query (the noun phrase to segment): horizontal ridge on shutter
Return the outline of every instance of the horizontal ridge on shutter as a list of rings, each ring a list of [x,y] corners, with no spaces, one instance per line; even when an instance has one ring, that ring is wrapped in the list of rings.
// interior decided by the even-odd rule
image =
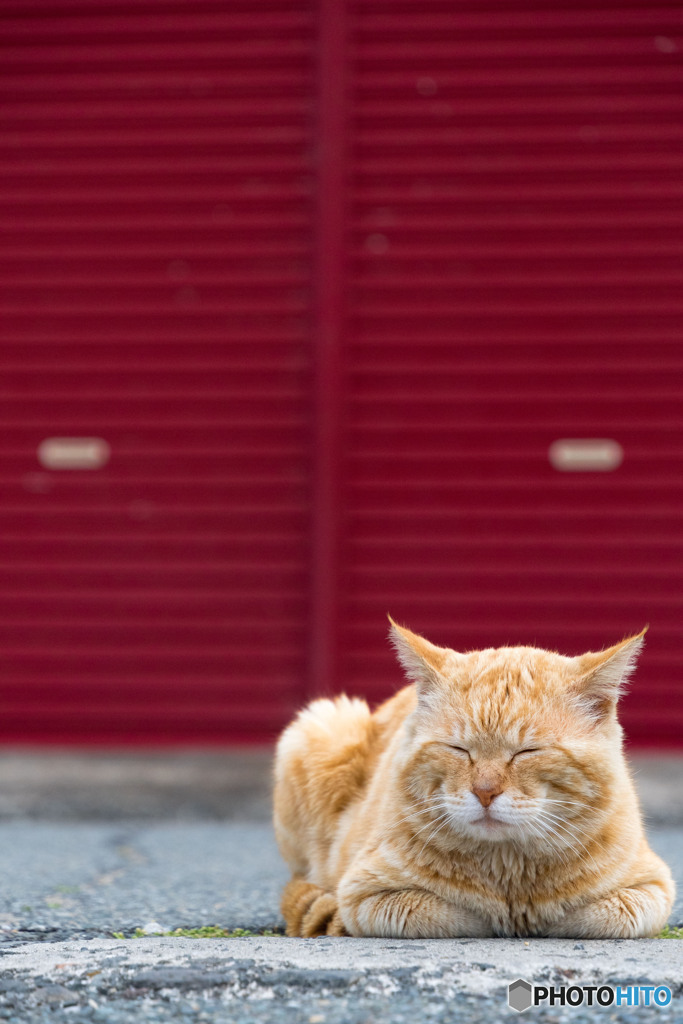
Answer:
[[[3,327],[0,477],[3,484],[0,614],[0,739],[63,742],[178,742],[265,737],[284,724],[299,702],[306,653],[301,623],[307,601],[309,292],[311,273],[311,125],[314,17],[309,4],[292,0],[263,0],[258,4],[147,2],[101,5],[28,0],[4,6],[5,51],[0,220],[3,231]],[[110,463],[90,474],[40,467],[37,447],[45,437],[101,437],[110,447]]]
[[[607,645],[651,622],[646,649],[622,714],[630,737],[645,743],[677,743],[683,721],[679,658],[673,643],[680,613],[682,473],[683,322],[682,203],[683,117],[680,19],[677,5],[634,2],[611,9],[592,3],[558,5],[539,0],[488,4],[370,0],[353,4],[351,47],[355,72],[350,268],[347,326],[346,510],[342,526],[340,608],[344,688],[380,699],[402,682],[385,639],[386,612],[438,643],[468,649],[512,643],[540,644],[571,653]],[[548,460],[549,447],[560,438],[611,438],[623,447],[623,463],[611,473],[557,473]]]

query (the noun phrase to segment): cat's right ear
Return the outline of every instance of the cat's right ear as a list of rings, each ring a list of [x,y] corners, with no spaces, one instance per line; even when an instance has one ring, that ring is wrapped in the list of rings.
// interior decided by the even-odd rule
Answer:
[[[448,657],[452,652],[448,649],[438,647],[406,628],[399,625],[388,615],[390,626],[389,638],[396,651],[398,659],[410,681],[416,684],[419,693],[424,694],[445,681],[442,672]]]
[[[591,652],[573,659],[578,678],[573,688],[581,706],[598,722],[605,720],[616,705],[624,685],[633,671],[644,642],[644,638],[648,626],[638,634],[629,638],[614,646],[597,653]]]

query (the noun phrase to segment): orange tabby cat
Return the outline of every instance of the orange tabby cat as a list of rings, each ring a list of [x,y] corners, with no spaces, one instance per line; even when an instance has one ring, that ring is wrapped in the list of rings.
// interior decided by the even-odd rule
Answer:
[[[392,622],[391,636],[404,669],[412,682],[372,713],[364,701],[345,697],[316,700],[301,712],[279,739],[275,768],[275,827],[280,848],[294,875],[283,893],[282,908],[289,936],[332,935],[422,937],[538,935],[595,938],[653,936],[664,926],[673,904],[674,888],[669,870],[646,843],[636,796],[622,752],[622,732],[616,717],[616,699],[643,642],[643,633],[604,651],[572,658],[530,647],[492,649],[464,654],[438,647]]]

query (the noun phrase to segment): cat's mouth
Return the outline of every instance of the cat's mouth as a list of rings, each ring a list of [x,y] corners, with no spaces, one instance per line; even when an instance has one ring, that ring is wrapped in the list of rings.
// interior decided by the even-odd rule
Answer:
[[[488,831],[498,831],[507,827],[509,823],[493,817],[489,814],[485,812],[481,817],[470,822],[470,824],[486,829]]]

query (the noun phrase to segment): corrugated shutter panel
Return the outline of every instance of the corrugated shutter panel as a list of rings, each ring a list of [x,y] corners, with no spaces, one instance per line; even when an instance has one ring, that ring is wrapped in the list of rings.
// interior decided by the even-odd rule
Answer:
[[[266,735],[284,722],[300,699],[305,652],[309,335],[312,13],[305,1],[96,3],[29,0],[2,4],[4,51],[1,213],[4,324],[0,376],[2,586],[0,616],[0,740],[205,740]],[[38,464],[36,450],[46,437],[103,437],[111,447],[111,462],[100,470],[48,470]]]
[[[683,568],[683,353],[683,146],[682,42],[679,4],[442,3],[430,0],[366,0],[351,7],[355,84],[352,171],[352,280],[347,328],[347,509],[342,532],[341,625],[344,685],[383,697],[399,680],[383,638],[386,611],[437,642],[465,648],[530,642],[571,653],[607,645],[651,622],[648,648],[623,714],[630,737],[639,742],[679,742],[683,723],[680,638]],[[624,448],[624,464],[613,472],[557,472],[548,461],[549,446],[560,438],[613,438]]]

